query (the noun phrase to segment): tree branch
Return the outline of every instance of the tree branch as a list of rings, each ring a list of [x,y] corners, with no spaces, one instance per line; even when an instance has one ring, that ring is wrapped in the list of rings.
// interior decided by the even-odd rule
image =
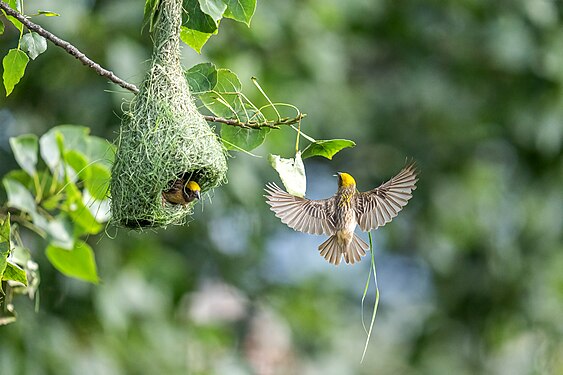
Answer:
[[[77,48],[68,42],[58,37],[29,20],[26,16],[12,9],[8,4],[3,1],[0,1],[0,9],[4,10],[5,13],[15,18],[28,28],[31,31],[33,31],[47,39],[57,46],[62,48],[77,59],[84,65],[93,69],[101,76],[108,78],[109,80],[130,91],[136,93],[140,90],[135,85],[127,82],[118,77],[111,71],[105,69],[95,62],[90,59]]]
[[[117,76],[111,71],[104,68],[100,65],[89,58],[72,44],[60,38],[31,21],[28,17],[11,8],[8,4],[0,0],[0,8],[8,15],[13,17],[22,23],[28,29],[35,32],[51,42],[79,60],[82,64],[92,69],[101,76],[107,78],[112,82],[136,94],[140,91],[137,86],[122,79]],[[300,114],[294,118],[283,118],[276,121],[270,121],[258,122],[254,121],[244,122],[234,119],[204,115],[205,120],[209,122],[215,122],[247,129],[256,129],[269,128],[278,129],[280,125],[291,125],[300,121],[306,114]]]
[[[306,114],[300,114],[293,118],[282,118],[276,121],[266,121],[260,122],[256,121],[242,122],[236,119],[227,119],[222,117],[210,116],[204,115],[205,120],[209,122],[213,122],[222,123],[228,125],[235,126],[247,129],[254,129],[258,130],[264,128],[279,129],[281,125],[292,125],[298,123],[302,118],[306,117]]]

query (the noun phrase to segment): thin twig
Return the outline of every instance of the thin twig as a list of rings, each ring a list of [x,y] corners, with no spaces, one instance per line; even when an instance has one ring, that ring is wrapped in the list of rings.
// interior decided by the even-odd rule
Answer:
[[[266,121],[260,122],[256,121],[242,122],[236,119],[229,119],[221,117],[212,116],[204,115],[205,120],[209,122],[213,122],[222,123],[228,125],[235,126],[247,129],[254,129],[258,130],[263,128],[267,128],[278,129],[283,125],[292,125],[297,123],[307,115],[305,114],[300,114],[293,118],[282,118],[276,121]]]
[[[14,10],[5,2],[0,0],[0,8],[8,15],[13,17],[22,23],[26,28],[39,34],[77,59],[84,65],[91,68],[101,76],[106,78],[118,85],[136,94],[140,91],[137,86],[122,79],[117,76],[111,71],[104,68],[100,65],[92,60],[70,43],[60,38],[31,21],[28,17]],[[298,123],[306,114],[300,114],[294,118],[283,118],[276,121],[268,121],[258,122],[256,121],[242,122],[236,119],[229,119],[221,117],[211,116],[204,115],[205,120],[209,122],[214,122],[249,129],[258,129],[267,128],[278,129],[280,125],[292,125]]]

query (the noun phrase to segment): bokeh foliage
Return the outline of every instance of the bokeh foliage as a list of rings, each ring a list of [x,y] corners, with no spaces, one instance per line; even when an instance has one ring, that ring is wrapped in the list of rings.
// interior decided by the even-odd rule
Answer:
[[[561,312],[563,308],[562,161],[563,14],[559,2],[539,0],[497,1],[310,1],[259,2],[250,28],[225,21],[199,54],[184,50],[185,67],[209,61],[238,73],[241,83],[256,75],[269,96],[293,103],[309,115],[302,125],[306,132],[322,139],[345,137],[356,141],[356,147],[335,156],[332,162],[306,159],[310,197],[321,198],[335,192],[334,172],[344,170],[354,175],[364,191],[392,175],[412,155],[418,162],[423,174],[412,201],[397,219],[374,234],[381,294],[380,308],[366,362],[358,364],[364,336],[359,317],[359,303],[369,261],[354,267],[331,268],[315,251],[321,238],[292,233],[271,215],[260,194],[264,182],[277,178],[265,161],[240,154],[230,160],[229,184],[220,190],[187,227],[155,233],[118,234],[116,239],[90,237],[87,241],[94,250],[102,285],[91,286],[59,276],[41,263],[43,289],[37,315],[32,301],[16,299],[19,322],[3,328],[0,340],[1,373],[228,373],[263,373],[270,367],[281,373],[528,374],[557,374],[563,371]],[[89,125],[93,134],[113,139],[118,125],[123,92],[105,92],[106,83],[62,52],[51,47],[26,68],[26,76],[8,98],[0,102],[2,176],[15,167],[7,137],[28,133],[43,134],[51,125],[68,122]],[[138,33],[144,10],[133,0],[60,3],[55,10],[61,17],[40,22],[70,40],[79,41],[84,50],[128,80],[140,82],[149,53],[147,35]],[[255,153],[292,154],[295,133],[288,130],[271,132]],[[18,33],[8,25],[0,42],[1,51],[11,49]]]

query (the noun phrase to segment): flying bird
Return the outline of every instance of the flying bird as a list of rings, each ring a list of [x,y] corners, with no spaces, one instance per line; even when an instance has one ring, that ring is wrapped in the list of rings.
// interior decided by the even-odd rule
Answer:
[[[365,192],[358,192],[355,180],[349,173],[338,173],[338,189],[335,195],[327,199],[315,200],[294,196],[284,191],[274,183],[267,183],[265,190],[267,203],[278,218],[292,229],[306,233],[330,236],[318,247],[321,256],[334,265],[339,265],[343,256],[346,263],[353,264],[359,261],[369,248],[369,245],[354,233],[357,225],[363,231],[367,232],[382,226],[391,221],[408,202],[412,195],[412,191],[416,189],[417,171],[414,163],[409,163],[397,175],[378,187]]]

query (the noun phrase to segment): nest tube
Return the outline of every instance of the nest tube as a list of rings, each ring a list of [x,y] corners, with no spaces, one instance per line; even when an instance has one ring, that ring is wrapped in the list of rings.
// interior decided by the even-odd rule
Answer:
[[[200,186],[201,192],[205,192],[226,182],[227,163],[225,150],[213,129],[198,111],[191,94],[180,63],[180,41],[179,37],[182,11],[182,0],[161,0],[159,13],[153,34],[154,49],[150,68],[136,97],[131,101],[128,112],[124,114],[117,143],[117,150],[110,184],[112,219],[114,225],[136,229],[147,227],[162,227],[172,224],[184,224],[192,213],[195,201],[187,205],[172,204],[163,199],[162,191],[168,190],[177,179],[196,181]]]

